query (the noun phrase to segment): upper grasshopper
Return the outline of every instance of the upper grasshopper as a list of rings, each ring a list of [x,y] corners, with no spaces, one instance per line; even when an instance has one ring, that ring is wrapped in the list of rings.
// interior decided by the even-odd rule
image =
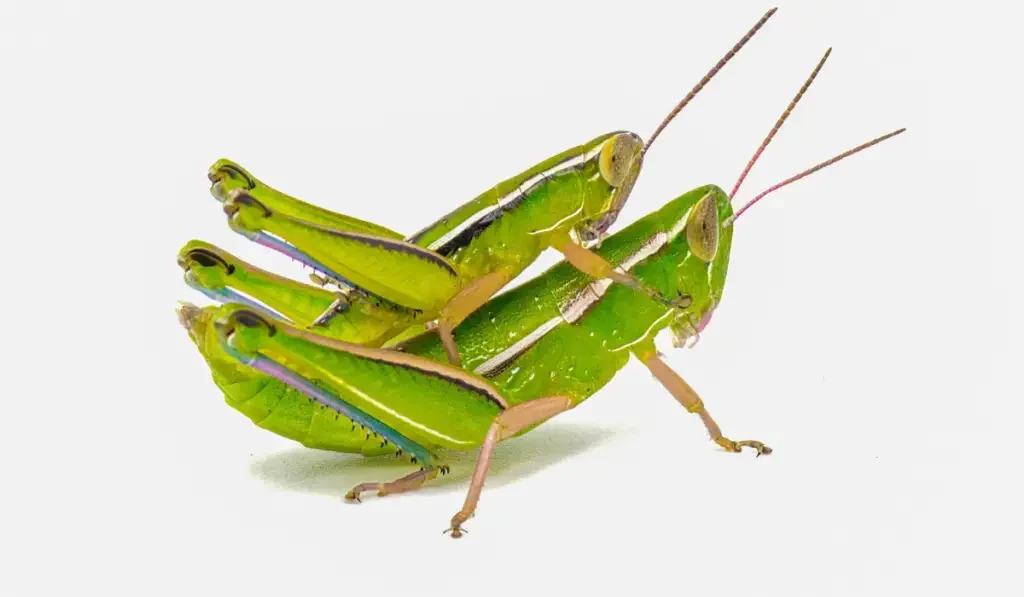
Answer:
[[[389,230],[303,203],[271,188],[234,163],[223,160],[211,167],[212,194],[222,201],[232,228],[249,238],[280,251],[320,271],[343,289],[341,295],[312,323],[323,324],[351,304],[354,294],[377,297],[389,306],[399,306],[419,311],[425,319],[434,320],[451,362],[459,365],[461,358],[451,330],[516,277],[549,247],[561,252],[574,267],[596,279],[610,278],[668,306],[686,308],[686,299],[666,297],[628,273],[617,271],[604,259],[579,243],[598,240],[617,219],[640,173],[645,152],[668,123],[750,39],[775,12],[767,12],[670,113],[646,143],[637,133],[610,132],[556,155],[490,189],[404,240]]]
[[[750,446],[760,455],[772,451],[758,440],[734,441],[724,436],[697,393],[659,357],[653,340],[663,330],[670,327],[678,346],[696,338],[721,303],[737,217],[768,193],[899,133],[902,128],[846,152],[767,189],[734,213],[730,195],[714,184],[693,189],[607,239],[597,251],[601,257],[666,296],[687,297],[685,309],[653,302],[607,279],[594,280],[565,261],[523,285],[489,301],[457,327],[466,370],[448,367],[443,342],[431,333],[408,340],[396,351],[343,342],[276,320],[237,303],[215,308],[182,307],[180,318],[209,363],[229,402],[262,426],[312,446],[352,452],[406,454],[423,468],[394,482],[359,484],[346,497],[356,501],[363,491],[375,490],[381,495],[415,489],[444,470],[436,450],[483,447],[463,508],[452,518],[450,530],[456,538],[476,507],[494,446],[578,405],[604,386],[635,355],[688,411],[699,415],[715,443],[733,453]],[[739,177],[734,192],[828,58],[827,52]]]

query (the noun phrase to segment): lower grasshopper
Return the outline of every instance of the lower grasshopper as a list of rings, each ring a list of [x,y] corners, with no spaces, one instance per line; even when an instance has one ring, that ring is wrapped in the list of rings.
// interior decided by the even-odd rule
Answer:
[[[775,9],[768,12],[705,76],[668,115],[647,142],[632,132],[612,132],[563,152],[495,186],[414,235],[401,239],[392,231],[295,200],[261,182],[234,162],[221,160],[209,171],[213,195],[222,201],[232,228],[250,239],[284,253],[321,272],[320,282],[332,281],[340,286],[341,294],[310,323],[321,325],[362,297],[374,297],[384,305],[406,307],[423,313],[426,319],[434,320],[451,362],[458,365],[462,358],[452,334],[456,325],[514,279],[549,247],[561,252],[572,265],[597,279],[609,278],[671,306],[686,308],[686,299],[665,297],[628,273],[617,271],[579,241],[595,241],[614,223],[640,173],[644,155],[663,129],[770,18]]]
[[[687,296],[690,306],[681,310],[647,300],[607,279],[593,280],[564,261],[531,281],[488,302],[458,327],[467,371],[446,366],[444,344],[432,334],[405,341],[400,351],[373,348],[335,340],[262,315],[244,305],[230,304],[217,308],[182,307],[181,319],[210,364],[230,403],[264,427],[312,446],[357,452],[407,454],[421,469],[392,482],[358,484],[345,497],[358,502],[362,492],[376,490],[379,496],[416,489],[446,469],[435,452],[441,448],[461,450],[483,447],[464,504],[448,528],[454,538],[464,534],[462,526],[475,512],[494,448],[499,442],[526,432],[594,395],[635,355],[687,410],[699,416],[715,443],[733,453],[749,446],[760,455],[772,450],[756,440],[734,441],[724,436],[695,391],[659,357],[654,341],[659,332],[670,327],[678,346],[697,338],[722,300],[735,221],[751,206],[769,193],[899,133],[900,129],[857,147],[767,189],[734,213],[730,194],[711,184],[684,194],[607,239],[598,254],[668,296]],[[740,175],[735,191],[824,63],[827,53]]]

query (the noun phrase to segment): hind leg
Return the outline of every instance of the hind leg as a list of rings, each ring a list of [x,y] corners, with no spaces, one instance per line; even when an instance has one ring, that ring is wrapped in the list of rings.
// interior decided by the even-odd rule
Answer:
[[[473,515],[487,474],[490,459],[494,449],[499,442],[512,436],[526,428],[544,421],[571,408],[574,404],[570,398],[556,395],[519,404],[506,410],[495,419],[486,436],[463,508],[451,518],[451,526],[446,532],[451,532],[453,538],[459,538],[465,532],[461,525]]]
[[[383,483],[376,482],[372,483],[363,483],[356,486],[345,495],[345,499],[349,501],[361,502],[360,496],[363,492],[376,490],[378,496],[382,496],[419,489],[427,482],[434,479],[439,473],[444,474],[448,473],[448,468],[445,464],[437,467],[431,465],[394,481]]]

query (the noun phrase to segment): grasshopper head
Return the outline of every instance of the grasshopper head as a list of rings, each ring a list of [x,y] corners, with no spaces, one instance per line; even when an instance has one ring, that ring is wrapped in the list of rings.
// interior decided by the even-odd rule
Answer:
[[[713,312],[721,300],[729,262],[733,227],[729,223],[733,212],[727,193],[717,186],[709,185],[691,191],[668,204],[662,210],[672,238],[673,250],[677,252],[675,275],[676,291],[692,297],[692,304],[673,321],[671,328],[675,345],[680,346],[697,336],[709,322]]]
[[[186,281],[190,286],[213,290],[218,290],[227,286],[227,280],[236,270],[236,259],[231,255],[208,243],[202,241],[194,240],[188,242],[178,253],[177,262],[184,272]]]
[[[631,132],[617,132],[599,138],[592,142],[599,176],[591,178],[586,184],[598,187],[587,189],[588,198],[593,197],[594,201],[588,201],[586,212],[587,219],[577,230],[582,240],[590,242],[596,240],[611,227],[628,198],[639,174],[643,163],[644,143],[641,137]]]
[[[208,177],[211,183],[211,194],[219,201],[224,202],[231,191],[238,188],[245,190],[253,190],[258,184],[257,180],[237,163],[227,159],[220,159],[211,166],[208,171]]]

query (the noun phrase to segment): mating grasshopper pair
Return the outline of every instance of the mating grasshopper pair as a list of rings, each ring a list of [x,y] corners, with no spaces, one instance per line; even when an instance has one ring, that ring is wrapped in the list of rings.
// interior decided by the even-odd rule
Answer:
[[[558,156],[497,187],[408,240],[382,228],[303,203],[270,189],[232,163],[219,162],[210,176],[235,229],[258,242],[291,255],[322,271],[341,291],[300,284],[258,269],[206,243],[190,242],[178,256],[189,284],[228,304],[218,307],[183,306],[178,313],[231,405],[263,427],[312,447],[367,454],[407,455],[421,469],[393,482],[360,484],[345,496],[353,501],[370,489],[381,495],[415,489],[446,469],[436,450],[482,448],[466,501],[448,528],[456,538],[475,509],[495,445],[581,403],[605,385],[634,354],[687,410],[700,416],[715,443],[732,452],[748,446],[761,454],[771,451],[759,441],[733,441],[724,436],[693,389],[663,362],[654,348],[654,336],[670,327],[678,344],[697,338],[722,298],[735,220],[763,195],[902,131],[887,134],[775,185],[735,212],[730,202],[748,172],[821,68],[827,52],[743,171],[729,195],[713,184],[687,192],[605,240],[593,253],[581,248],[571,236],[593,239],[611,226],[637,177],[646,145],[629,133],[612,134]],[[567,260],[519,287],[486,301],[549,245],[563,252]],[[768,13],[687,97],[696,93],[775,11]],[[435,317],[439,333],[413,333]]]
[[[645,143],[640,136],[630,132],[611,132],[554,156],[512,178],[497,185],[417,233],[404,239],[391,230],[301,202],[264,184],[235,163],[222,159],[211,168],[212,194],[222,202],[232,229],[250,239],[287,255],[320,272],[318,283],[338,286],[337,298],[313,320],[301,318],[301,323],[315,325],[331,336],[330,322],[354,303],[368,301],[398,322],[373,340],[377,345],[408,329],[410,322],[431,321],[444,344],[450,362],[458,367],[462,360],[451,330],[521,273],[548,247],[561,252],[575,267],[597,279],[610,278],[667,305],[686,308],[685,299],[666,297],[626,272],[619,271],[577,241],[597,241],[615,221],[626,202],[641,171],[644,156],[663,129],[768,20],[775,10],[767,14],[737,43],[679,103]]]

